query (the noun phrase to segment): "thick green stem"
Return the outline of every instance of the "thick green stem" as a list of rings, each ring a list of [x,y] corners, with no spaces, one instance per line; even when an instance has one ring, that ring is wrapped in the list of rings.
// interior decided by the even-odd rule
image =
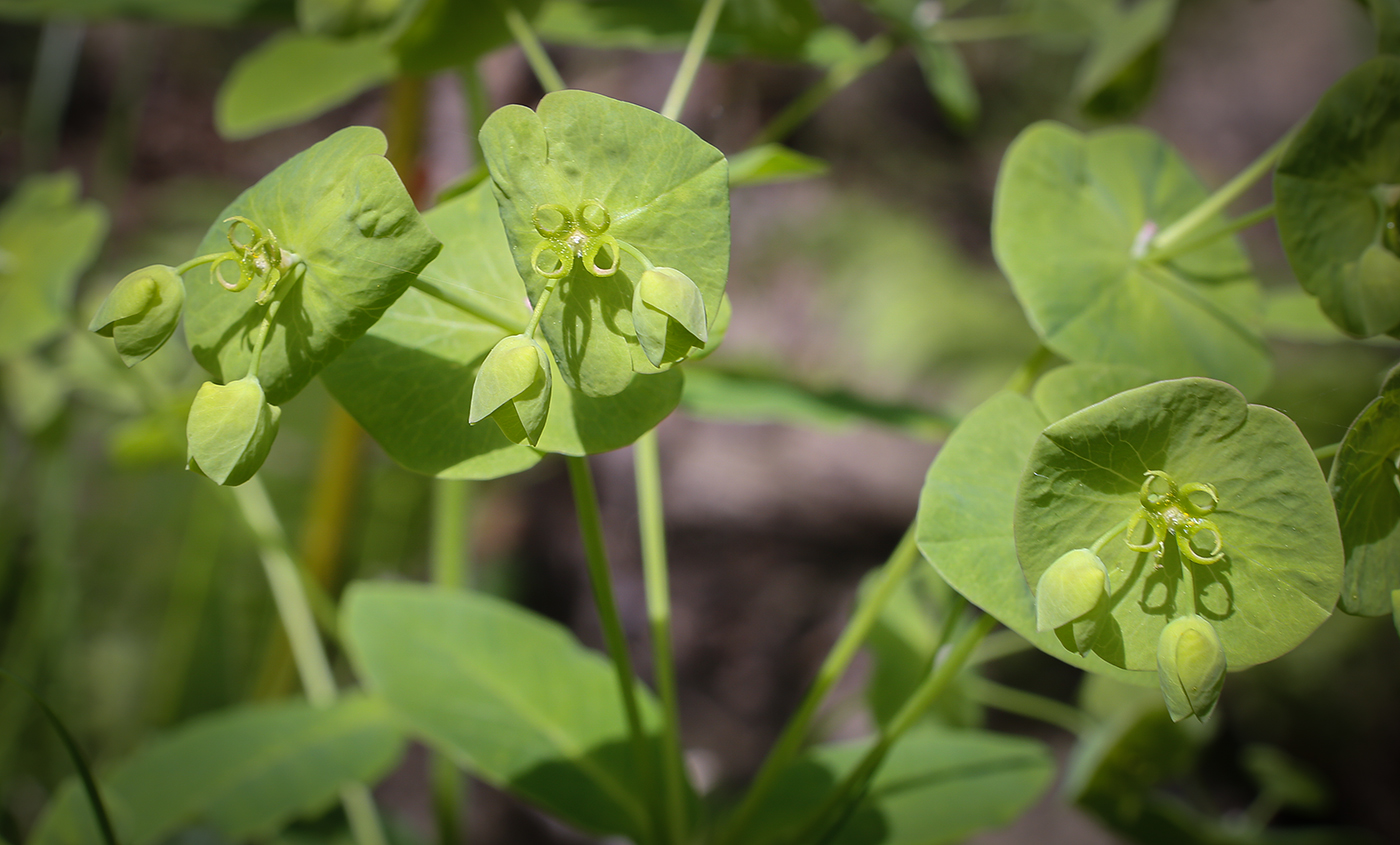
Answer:
[[[1070,733],[1079,734],[1088,726],[1089,720],[1085,713],[1076,708],[1050,698],[993,682],[985,678],[971,678],[967,688],[970,695],[981,704],[1010,713],[1038,720],[1062,728]]]
[[[1179,242],[1195,233],[1198,229],[1221,212],[1269,171],[1287,148],[1297,130],[1290,131],[1244,170],[1192,210],[1158,233],[1150,244],[1150,253],[1165,253]]]
[[[836,64],[829,69],[826,76],[796,98],[768,124],[754,141],[752,147],[781,141],[814,113],[830,98],[853,82],[871,68],[879,64],[893,52],[894,42],[886,36],[880,35],[867,41],[859,52],[849,61]]]
[[[547,93],[563,90],[567,87],[528,21],[509,0],[497,0],[497,5],[513,38],[521,49],[536,78]]]
[[[337,698],[336,684],[305,593],[299,569],[291,554],[285,533],[260,479],[255,475],[250,481],[232,490],[242,515],[255,537],[264,569],[282,625],[287,635],[307,699],[314,707],[327,707]],[[341,789],[341,797],[355,842],[359,845],[385,845],[386,841],[370,793],[365,786],[357,784]]]
[[[1008,391],[1024,394],[1029,391],[1040,374],[1054,357],[1054,353],[1043,344],[1039,344],[1007,382],[1004,389]]]
[[[878,579],[867,593],[820,668],[811,687],[761,767],[748,793],[726,827],[720,841],[731,841],[742,832],[780,775],[798,755],[817,710],[834,684],[841,677],[872,628],[885,605],[920,557],[916,542],[916,526],[911,526],[885,565]]]
[[[708,46],[723,7],[725,0],[705,0],[675,76],[660,114],[673,120],[678,120]]]
[[[671,616],[658,443],[653,429],[634,443],[635,472],[642,557],[655,679],[663,710],[663,749],[662,772],[667,840],[678,845],[683,842],[686,825],[685,772],[679,725],[679,711],[670,620]]]
[[[431,577],[434,584],[445,590],[459,590],[471,584],[471,568],[467,556],[467,523],[473,482],[456,479],[438,479],[432,485],[432,530],[430,550]],[[461,845],[465,841],[463,807],[468,786],[458,766],[444,753],[434,750],[431,755],[429,775],[438,845]]]
[[[865,793],[883,761],[896,741],[913,726],[932,703],[941,695],[964,666],[978,644],[997,623],[991,615],[982,615],[963,635],[889,723],[880,736],[860,761],[841,782],[797,838],[790,840],[794,845],[822,841],[823,836],[839,827]]]
[[[434,584],[450,589],[461,589],[471,584],[471,568],[468,560],[466,521],[471,502],[472,486],[471,481],[452,479],[439,479],[432,483],[432,496],[431,574]]]
[[[642,783],[651,782],[651,762],[649,756],[635,688],[636,678],[627,648],[625,635],[615,601],[602,529],[600,513],[591,472],[586,457],[565,456],[576,506],[580,531],[582,536],[595,606],[598,612],[608,652],[613,664],[629,730],[629,738]]]

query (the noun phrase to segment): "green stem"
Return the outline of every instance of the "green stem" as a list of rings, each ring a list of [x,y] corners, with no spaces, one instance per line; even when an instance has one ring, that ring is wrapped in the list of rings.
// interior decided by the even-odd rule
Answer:
[[[1335,457],[1339,450],[1341,444],[1339,442],[1318,447],[1313,450],[1316,458],[1320,461],[1326,460]]]
[[[658,442],[654,428],[634,443],[634,454],[640,537],[649,623],[652,641],[655,681],[663,709],[663,749],[662,774],[665,802],[668,842],[683,843],[686,826],[685,772],[679,725],[680,721],[670,620],[671,616]]]
[[[926,34],[932,39],[948,43],[988,40],[1022,36],[1034,34],[1038,31],[1031,15],[1008,14],[1002,15],[943,20],[934,24],[926,30]]]
[[[522,333],[527,337],[533,339],[547,304],[558,282],[557,278],[548,280],[539,300],[535,303],[531,318],[529,322]]]
[[[1158,233],[1150,245],[1152,252],[1165,252],[1190,235],[1217,215],[1267,173],[1287,148],[1296,132],[1297,127],[1287,133],[1250,165],[1192,210]]]
[[[1034,350],[1010,378],[1003,389],[1012,392],[1026,394],[1030,389],[1042,371],[1054,357],[1054,353],[1042,343]]]
[[[880,63],[892,53],[895,46],[893,40],[881,34],[867,41],[851,60],[839,63],[831,67],[823,78],[796,98],[765,127],[750,146],[756,146],[781,141],[814,113],[830,98],[856,80],[867,71]]]
[[[1075,735],[1083,732],[1089,725],[1089,718],[1079,709],[1047,697],[1000,684],[981,677],[968,678],[967,688],[970,695],[981,704],[1010,713],[1035,719],[1061,728]]]
[[[629,243],[615,238],[614,240],[620,250],[627,253],[639,261],[645,270],[653,270],[655,266],[643,252],[639,249]]]
[[[79,23],[48,21],[42,27],[34,74],[28,94],[22,130],[23,172],[39,172],[49,169],[57,146],[64,115],[69,103],[84,36],[84,26]]]
[[[967,662],[974,649],[997,623],[991,615],[983,615],[967,630],[888,724],[878,739],[842,781],[792,843],[820,842],[827,833],[835,830],[842,824],[864,794],[894,743],[913,726],[932,703],[944,692]]]
[[[232,491],[242,515],[255,537],[264,569],[282,625],[288,637],[307,699],[314,707],[323,708],[333,703],[337,696],[336,684],[307,599],[298,566],[292,556],[285,533],[260,478],[256,476]],[[364,785],[356,784],[341,789],[341,797],[356,845],[385,845],[386,841],[369,791]]]
[[[921,559],[916,542],[916,526],[911,526],[884,566],[877,580],[861,601],[851,619],[819,669],[813,684],[765,760],[740,806],[726,826],[720,842],[732,841],[742,832],[777,780],[799,753],[813,718],[831,688],[842,675],[873,627],[880,612],[916,562]]]
[[[524,325],[514,318],[482,307],[478,304],[458,296],[432,282],[416,276],[411,282],[410,286],[429,296],[458,309],[467,314],[489,323],[513,334],[522,333]]]
[[[1110,529],[1093,543],[1089,549],[1094,555],[1098,555],[1103,547],[1109,540],[1125,531],[1131,524],[1134,518],[1130,516],[1129,518],[1125,519]]]
[[[1275,204],[1271,203],[1225,223],[1195,237],[1181,240],[1169,249],[1157,248],[1151,249],[1144,258],[1145,261],[1162,263],[1178,256],[1204,247],[1216,241],[1249,228],[1273,216],[1275,209]]]
[[[484,165],[484,154],[479,135],[486,119],[489,115],[488,96],[477,67],[473,64],[460,67],[458,73],[465,101],[468,135],[472,148],[473,160],[478,167]]]
[[[1191,603],[1191,612],[1194,614],[1198,612],[1197,605],[1197,597],[1195,587],[1194,571],[1193,567],[1195,564],[1183,555],[1178,555],[1178,559],[1182,569],[1183,579],[1182,586]]]
[[[969,661],[970,665],[978,665],[1033,650],[1034,645],[1011,629],[990,634],[983,642],[976,653]]]
[[[547,93],[563,90],[567,87],[558,72],[528,21],[514,5],[507,0],[496,0],[498,7],[513,38],[521,49],[536,78]]]
[[[247,375],[256,377],[267,338],[270,333],[272,325],[281,302],[280,298],[273,300],[269,305],[266,313],[260,326],[258,335],[255,342]]]
[[[665,99],[661,114],[669,119],[678,120],[710,41],[724,4],[724,0],[705,0],[675,76]]]
[[[431,561],[432,581],[443,588],[457,590],[469,586],[471,581],[470,564],[467,559],[466,522],[472,491],[471,482],[457,479],[437,479],[432,486],[432,518]]]
[[[627,649],[626,640],[613,592],[598,503],[591,472],[586,457],[565,456],[576,506],[579,525],[584,545],[594,602],[598,612],[608,652],[613,664],[629,730],[629,737],[641,782],[650,782],[651,766],[647,752],[645,736],[635,689],[636,678]]]
[[[178,275],[182,276],[192,270],[199,266],[212,263],[227,256],[237,257],[235,252],[230,251],[225,252],[202,255],[185,262],[177,266],[174,271]]]
[[[444,590],[460,590],[470,584],[470,563],[466,560],[467,546],[467,519],[472,489],[471,481],[456,479],[437,479],[432,486],[432,532],[430,548],[432,582]],[[433,812],[439,845],[460,845],[464,842],[463,821],[464,793],[468,786],[460,770],[450,757],[435,749],[431,755],[429,774]]]

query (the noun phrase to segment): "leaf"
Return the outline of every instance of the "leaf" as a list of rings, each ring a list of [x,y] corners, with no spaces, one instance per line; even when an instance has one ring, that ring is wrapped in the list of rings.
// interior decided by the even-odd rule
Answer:
[[[1400,159],[1393,154],[1400,145],[1400,57],[1380,55],[1345,75],[1323,96],[1279,163],[1274,180],[1278,230],[1287,257],[1303,288],[1316,297],[1329,318],[1349,334],[1365,337],[1400,329],[1400,231],[1397,227],[1397,207],[1400,203]]]
[[[215,124],[222,138],[242,139],[301,122],[321,114],[390,79],[396,71],[393,57],[378,39],[372,37],[350,40],[286,32],[274,35],[237,61],[220,88],[215,105]]]
[[[623,834],[642,842],[647,825],[647,785],[636,770],[615,676],[608,661],[581,647],[569,632],[552,622],[485,594],[439,590],[421,585],[360,583],[351,587],[345,603],[343,626],[353,662],[368,685],[390,703],[417,734],[481,777],[590,832]],[[655,702],[639,688],[645,723],[654,727],[658,721]]]
[[[740,187],[792,181],[825,175],[828,169],[826,162],[803,154],[777,143],[769,143],[750,148],[729,158],[729,178],[731,187]]]
[[[33,439],[55,421],[64,409],[70,388],[62,372],[38,356],[23,356],[0,362],[0,386],[11,417],[21,431]]]
[[[678,0],[670,3],[651,0],[548,0],[535,24],[542,38],[554,42],[599,48],[612,47],[667,51],[684,47],[699,15],[703,0]],[[782,59],[800,59],[807,40],[824,22],[809,0],[748,0],[725,4],[707,50],[710,56],[737,56],[748,55]]]
[[[1400,379],[1393,370],[1377,398],[1365,407],[1345,433],[1330,471],[1328,482],[1334,500],[1346,556],[1339,606],[1346,613],[1365,616],[1380,616],[1392,613],[1391,592],[1400,588],[1400,490],[1397,486],[1396,454],[1400,451]]]
[[[0,211],[0,360],[16,357],[58,334],[68,323],[74,292],[79,277],[91,264],[103,242],[107,229],[107,215],[98,203],[78,199],[79,181],[73,173],[31,176],[19,185]]]
[[[1122,118],[1137,110],[1145,100],[1155,80],[1159,47],[1171,25],[1177,0],[1143,0],[1120,9],[1117,2],[1106,5],[1095,19],[1093,44],[1077,71],[1072,93],[1076,101],[1086,112],[1105,118]]]
[[[1111,534],[1098,551],[1112,581],[1112,617],[1120,636],[1097,640],[1095,654],[1130,671],[1155,669],[1160,634],[1172,619],[1195,613],[1207,618],[1222,640],[1230,671],[1237,671],[1289,652],[1330,615],[1341,582],[1342,548],[1331,500],[1313,452],[1291,421],[1273,409],[1250,404],[1230,385],[1204,379],[1161,382],[1125,392],[1051,424],[1036,440],[1015,501],[1015,546],[1029,584],[1067,550],[1091,546]],[[1126,539],[1142,542],[1130,520],[1141,507],[1141,492],[1147,471],[1165,471],[1178,484],[1213,484],[1219,502],[1210,514],[1223,545],[1223,559],[1207,566],[1186,561],[1172,536],[1165,537],[1163,558],[1129,549]],[[1187,595],[1185,566],[1191,567],[1195,592]]]
[[[489,186],[482,185],[429,211],[423,219],[447,244],[423,275],[424,284],[440,291],[457,305],[414,288],[405,293],[374,327],[321,374],[329,390],[393,458],[411,470],[447,478],[492,478],[521,471],[539,462],[540,452],[509,440],[491,420],[470,426],[472,393],[478,367],[500,339],[522,332],[530,316],[523,282],[516,271]],[[683,382],[679,371],[636,377],[615,396],[592,399],[572,390],[554,368],[549,409],[537,449],[579,456],[626,446],[666,417],[678,403]]]
[[[282,247],[305,260],[305,274],[285,298],[269,333],[258,374],[271,404],[282,405],[381,316],[440,249],[386,158],[384,135],[369,127],[352,127],[340,131],[284,163],[228,205],[198,248],[202,255],[228,250],[226,218],[243,216],[274,232]],[[257,305],[257,284],[234,295],[196,271],[186,281],[185,336],[196,360],[222,382],[240,378],[249,371],[253,341],[266,309]]]
[[[292,819],[317,814],[334,802],[343,786],[376,780],[393,766],[403,748],[400,733],[383,704],[367,698],[347,698],[323,710],[300,702],[243,706],[198,719],[154,740],[99,779],[122,845],[156,845],[186,827],[203,824],[234,840],[259,839],[273,832]],[[71,781],[51,804],[37,824],[30,845],[85,845],[100,842],[89,808]]]
[[[423,0],[416,4],[416,13],[399,29],[393,33],[392,49],[397,58],[400,73],[425,76],[444,69],[469,66],[490,51],[510,43],[512,38],[501,11],[503,5],[511,5],[526,19],[533,18],[542,0],[508,0],[504,3],[487,0]]]
[[[838,389],[819,389],[801,384],[785,376],[756,372],[742,372],[707,366],[687,368],[683,406],[688,413],[702,418],[735,422],[777,423],[837,431],[872,423],[899,429],[914,437],[933,439],[949,429],[952,424],[946,417],[915,406],[881,402]]]
[[[1400,0],[1365,0],[1370,9],[1371,14],[1377,33],[1377,48],[1379,53],[1400,54]]]
[[[1050,370],[1038,379],[1033,388],[1032,398],[1045,420],[1057,420],[1128,389],[1141,386],[1152,380],[1147,371],[1139,367],[1108,364],[1071,364]]]
[[[1052,631],[1037,632],[1034,598],[1018,560],[1013,525],[1016,490],[1038,435],[1047,423],[1030,400],[1008,391],[993,396],[967,416],[949,438],[930,468],[921,495],[916,522],[919,549],[939,573],[959,593],[1048,654],[1077,667],[1112,675],[1131,684],[1157,686],[1155,671],[1125,672],[1092,654],[1082,657],[1064,647]]]
[[[925,84],[954,125],[965,129],[975,124],[980,112],[980,99],[970,74],[956,46],[924,35],[913,43],[914,54],[923,72]]]
[[[1161,378],[1202,375],[1229,381],[1248,394],[1258,392],[1269,378],[1269,358],[1258,332],[1262,296],[1243,252],[1234,239],[1222,239],[1162,263],[1139,258],[1154,232],[1185,214],[1206,198],[1205,189],[1164,141],[1143,130],[1123,128],[1082,135],[1058,124],[1042,122],[1024,131],[1006,153],[996,190],[993,226],[993,249],[1031,323],[1049,348],[1070,361],[1136,365]]]
[[[538,302],[548,281],[533,268],[535,249],[545,242],[536,225],[536,210],[547,204],[570,210],[584,208],[585,201],[601,206],[610,218],[605,235],[623,241],[645,254],[654,265],[676,268],[700,288],[709,322],[716,320],[727,277],[729,253],[729,190],[726,159],[682,125],[643,108],[579,90],[547,94],[535,113],[521,106],[507,106],[491,115],[479,135],[512,252],[532,302]],[[623,254],[612,276],[592,276],[576,260],[570,273],[557,282],[557,293],[546,305],[541,326],[566,383],[590,397],[612,396],[630,384],[635,373],[656,372],[636,340],[632,314],[633,285],[643,268],[632,256]]]
[[[1029,808],[1050,785],[1055,765],[1044,745],[1032,740],[973,730],[949,730],[930,726],[913,729],[894,747],[873,780],[869,792],[829,841],[834,845],[932,845],[961,841],[974,833],[1004,825]],[[760,806],[740,843],[788,842],[840,779],[857,764],[870,742],[860,741],[846,744],[819,746],[780,775],[766,803]]]
[[[0,0],[0,17],[26,19],[51,18],[77,18],[95,20],[121,18],[157,20],[172,23],[227,26],[255,19],[271,22],[280,19],[290,23],[290,5],[282,15],[276,4],[270,4],[264,0],[224,0],[212,3],[207,0]]]

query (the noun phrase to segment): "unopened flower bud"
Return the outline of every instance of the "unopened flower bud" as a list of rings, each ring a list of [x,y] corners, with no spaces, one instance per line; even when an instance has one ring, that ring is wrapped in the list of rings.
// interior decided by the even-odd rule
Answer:
[[[473,425],[488,416],[492,417],[507,437],[516,442],[528,441],[532,445],[538,442],[546,421],[550,401],[552,380],[548,351],[539,340],[520,335],[503,338],[493,348],[479,368],[473,390],[468,422]]]
[[[249,480],[265,460],[277,433],[281,408],[268,404],[257,376],[250,375],[225,385],[206,383],[199,390],[191,407],[187,424],[187,467],[224,486],[237,486]]]
[[[1158,646],[1158,673],[1159,683],[1172,719],[1177,722],[1192,714],[1202,721],[1210,715],[1220,695],[1227,667],[1224,649],[1218,635],[1207,619],[1195,614],[1175,619],[1162,630]]]
[[[656,367],[684,359],[693,348],[703,347],[709,338],[706,310],[700,290],[687,275],[671,267],[657,267],[644,272],[635,285],[632,308],[634,326],[639,342],[649,361]]]
[[[1110,589],[1107,569],[1098,556],[1089,549],[1079,548],[1064,554],[1042,573],[1036,588],[1036,618],[1038,631],[1052,630],[1090,613]]]
[[[114,339],[117,350],[126,366],[130,367],[157,351],[175,331],[181,314],[185,293],[182,280],[171,266],[154,265],[130,273],[119,282],[104,301],[90,323],[89,330]]]

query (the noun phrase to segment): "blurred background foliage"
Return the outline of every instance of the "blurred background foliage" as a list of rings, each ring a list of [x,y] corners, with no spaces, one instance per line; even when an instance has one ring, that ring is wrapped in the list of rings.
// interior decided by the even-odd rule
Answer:
[[[1363,5],[1345,0],[1181,0],[1167,37],[1119,75],[1115,90],[1093,90],[1113,44],[1134,39],[1131,21],[1061,27],[1057,36],[971,41],[955,50],[966,84],[949,87],[948,56],[890,23],[914,4],[819,2],[820,13],[862,39],[889,34],[892,50],[781,140],[827,165],[821,178],[735,189],[731,288],[735,316],[724,348],[693,374],[682,411],[663,426],[685,743],[721,785],[749,777],[841,623],[862,574],[885,557],[912,515],[925,468],[951,424],[1004,383],[1037,342],[989,254],[992,185],[1004,147],[1029,122],[1050,117],[1088,128],[1127,114],[1172,140],[1209,184],[1219,184],[1300,119],[1327,85],[1374,49]],[[19,218],[0,220],[0,251],[58,244],[44,326],[20,320],[19,287],[0,288],[0,387],[0,666],[30,681],[65,716],[100,769],[167,727],[237,702],[290,696],[297,683],[249,537],[223,490],[182,469],[184,413],[201,378],[179,340],[132,372],[82,327],[112,284],[134,266],[183,261],[230,198],[281,161],[346,124],[387,122],[388,89],[373,84],[316,118],[238,141],[220,137],[214,104],[241,60],[295,20],[287,1],[71,0],[51,19],[34,0],[0,0],[0,196],[8,203],[45,184],[53,221],[27,234]],[[1291,820],[1354,826],[1390,842],[1400,839],[1399,643],[1388,621],[1336,617],[1294,654],[1233,678],[1219,713],[1185,757],[1136,776],[1230,819],[1268,795]],[[318,383],[288,407],[264,478],[320,590],[323,609],[355,577],[427,578],[434,482],[399,469],[345,421]],[[457,513],[470,524],[469,581],[567,623],[598,644],[562,468],[548,461],[523,475],[471,487]],[[1276,378],[1259,400],[1289,413],[1315,447],[1336,442],[1395,358],[1394,342],[1346,343],[1299,293],[1268,224],[1246,239],[1269,293]],[[746,46],[719,38],[737,56],[706,66],[684,119],[728,154],[742,150],[823,72],[781,41]],[[824,721],[830,737],[852,736],[888,714],[927,649],[945,588],[929,572],[890,611],[871,647],[869,706],[853,691]],[[70,765],[29,699],[0,683],[0,839],[20,843]],[[656,108],[676,62],[674,54],[591,46],[568,4],[554,4],[540,24],[569,83]],[[1035,651],[1002,658],[962,685],[933,718],[1033,733],[1069,756],[1066,732],[1005,713],[986,684],[1010,684],[1071,702],[1081,677]],[[429,197],[475,167],[458,77],[447,73],[426,81],[418,196]],[[644,622],[625,453],[597,459],[624,614],[640,635]],[[478,790],[472,822],[483,842],[573,841],[532,813]],[[490,49],[478,65],[488,106],[533,102],[541,93],[517,51]],[[412,756],[378,793],[405,837],[428,835],[422,760]],[[1113,841],[1110,835],[1055,804],[1026,822],[1070,842]],[[1108,728],[1150,744],[1183,731],[1117,702]],[[1103,820],[1124,815],[1072,774],[1066,791]],[[1266,782],[1297,765],[1304,786]],[[356,456],[347,469],[326,456],[339,448]]]

